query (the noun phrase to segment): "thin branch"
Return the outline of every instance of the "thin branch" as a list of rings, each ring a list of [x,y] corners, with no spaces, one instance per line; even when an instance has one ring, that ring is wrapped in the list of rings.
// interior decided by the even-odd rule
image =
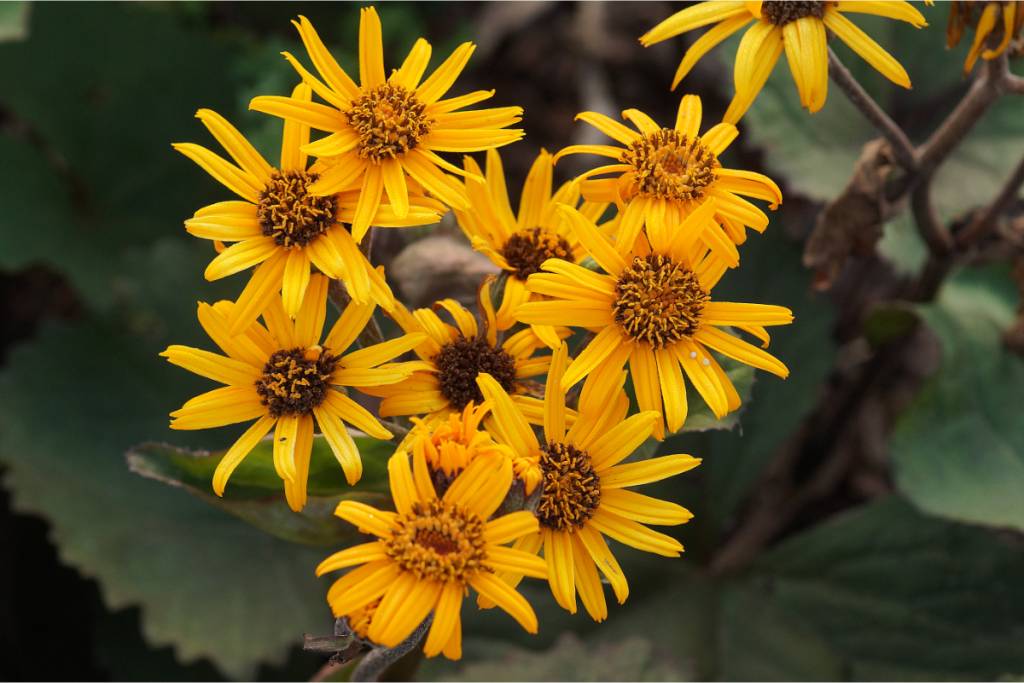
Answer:
[[[829,65],[829,76],[844,92],[848,98],[886,139],[890,144],[896,159],[906,170],[912,171],[916,168],[917,162],[913,145],[901,127],[894,122],[856,80],[830,47],[828,51]]]
[[[1007,80],[1009,76],[1007,57],[1004,53],[1000,58],[986,62],[980,76],[975,80],[968,92],[951,114],[920,148],[918,158],[921,175],[927,179],[942,162],[958,145],[989,108],[1007,88]]]
[[[416,647],[424,637],[432,622],[432,617],[428,617],[409,637],[394,648],[375,648],[368,653],[364,657],[354,670],[351,676],[350,681],[378,681],[381,675],[392,665]]]
[[[1006,74],[1004,81],[1006,90],[1011,93],[1024,95],[1024,77],[1011,74]]]
[[[915,223],[919,233],[926,243],[930,253],[935,256],[942,256],[952,251],[954,246],[953,238],[936,211],[931,201],[931,189],[930,176],[917,184],[911,196],[911,206]]]
[[[959,246],[969,246],[988,234],[996,224],[998,217],[1010,207],[1024,184],[1024,158],[1022,158],[1004,185],[986,208],[964,229],[957,236],[957,242]]]

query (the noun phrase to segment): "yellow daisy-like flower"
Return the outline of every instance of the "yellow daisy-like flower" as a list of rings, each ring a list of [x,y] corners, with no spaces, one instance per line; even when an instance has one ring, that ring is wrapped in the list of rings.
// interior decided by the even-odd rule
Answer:
[[[561,208],[583,245],[604,271],[604,275],[556,258],[544,263],[543,272],[530,277],[527,284],[529,290],[552,298],[548,301],[529,302],[520,306],[515,315],[526,323],[549,324],[554,321],[597,333],[567,369],[560,384],[564,391],[595,370],[620,369],[628,361],[639,409],[663,414],[669,432],[679,431],[688,415],[683,373],[718,418],[739,407],[740,398],[728,377],[708,349],[784,378],[789,374],[785,365],[766,352],[722,330],[731,325],[752,334],[767,344],[766,326],[789,324],[794,319],[790,310],[782,306],[712,301],[711,292],[725,270],[719,261],[693,245],[685,236],[693,230],[687,223],[704,221],[716,209],[711,198],[676,230],[639,235],[628,253],[621,255],[587,218],[571,207]],[[661,439],[662,427],[658,424],[655,432]]]
[[[433,621],[423,647],[427,657],[442,653],[451,660],[461,658],[461,605],[469,587],[507,611],[527,632],[536,633],[539,626],[533,609],[523,596],[496,576],[498,572],[511,572],[546,579],[546,564],[534,555],[504,545],[538,530],[537,519],[527,510],[491,519],[510,489],[513,476],[509,459],[498,454],[474,459],[441,496],[436,492],[422,453],[410,457],[400,450],[388,463],[390,486],[396,512],[380,510],[356,501],[342,501],[335,514],[378,539],[349,548],[328,557],[317,568],[317,575],[358,566],[333,584],[326,596],[336,618],[360,613],[361,609],[379,599],[365,632],[367,639],[389,648],[403,642],[433,611]]]
[[[414,349],[420,360],[415,363],[416,371],[407,379],[392,385],[363,388],[363,392],[383,398],[378,410],[381,416],[426,415],[425,423],[432,425],[453,411],[460,412],[471,402],[480,404],[483,400],[474,380],[480,372],[491,373],[533,415],[539,417],[536,400],[525,396],[528,387],[524,380],[546,374],[551,355],[534,356],[535,351],[545,345],[529,327],[501,339],[515,319],[510,315],[503,317],[510,325],[502,326],[493,306],[490,291],[492,282],[490,278],[481,286],[478,305],[482,319],[482,325],[472,313],[454,299],[438,301],[434,308],[446,310],[456,324],[445,323],[433,309],[423,308],[410,312],[399,302],[390,314],[406,333],[425,333],[426,339]],[[564,337],[570,334],[568,328],[560,327],[555,331]],[[499,310],[506,308],[506,300]]]
[[[289,319],[277,297],[263,314],[266,326],[254,322],[240,335],[230,335],[229,326],[236,303],[199,304],[198,318],[205,331],[227,356],[185,346],[171,345],[161,354],[174,364],[226,385],[195,397],[172,413],[172,429],[189,430],[205,429],[256,420],[230,448],[215,469],[212,486],[218,496],[222,495],[230,475],[261,439],[274,427],[273,458],[277,474],[283,479],[288,503],[296,511],[305,505],[307,480],[315,423],[336,456],[350,485],[358,481],[363,470],[360,454],[346,427],[347,423],[373,437],[388,440],[392,435],[373,415],[346,395],[342,387],[395,383],[408,377],[412,369],[408,364],[388,362],[422,342],[423,334],[410,334],[345,354],[372,316],[375,305],[352,303],[344,310],[324,341],[320,341],[326,314],[328,279],[320,274],[312,276],[308,292],[294,321]]]
[[[964,72],[969,74],[979,57],[985,60],[992,60],[1004,53],[1012,41],[1020,36],[1024,21],[1024,2],[1019,0],[996,2],[967,2],[956,0],[950,3],[950,12],[947,27],[947,47],[952,48],[959,44],[966,27],[970,26],[974,28],[974,39],[965,61]],[[993,45],[989,45],[990,39],[999,41]]]
[[[448,173],[463,174],[462,170],[441,158],[436,152],[473,152],[505,145],[522,138],[523,131],[506,129],[521,120],[522,107],[506,107],[466,111],[459,110],[492,97],[494,91],[480,91],[441,100],[460,75],[476,46],[465,42],[426,79],[422,78],[431,55],[431,46],[423,39],[417,40],[403,64],[387,76],[384,68],[380,19],[373,7],[362,9],[359,34],[359,86],[350,78],[329,53],[310,22],[302,16],[295,24],[320,78],[307,71],[290,53],[285,56],[302,78],[327,105],[280,97],[266,96],[253,98],[250,108],[329,132],[328,136],[304,147],[306,152],[332,163],[310,190],[314,196],[356,187],[361,189],[353,223],[353,235],[358,243],[369,227],[385,193],[397,217],[403,218],[411,208],[407,179],[413,179],[435,197],[455,209],[468,206],[463,184]]]
[[[197,112],[198,117],[238,165],[195,143],[177,143],[172,146],[195,162],[245,201],[223,201],[199,209],[184,225],[189,233],[198,237],[235,244],[221,251],[206,268],[205,278],[215,280],[256,266],[236,305],[230,325],[231,334],[239,334],[267,308],[271,299],[281,294],[285,310],[291,318],[296,316],[310,281],[311,266],[333,278],[344,281],[352,298],[362,304],[371,300],[388,309],[395,299],[383,277],[373,269],[342,222],[353,221],[357,199],[356,191],[316,197],[308,191],[319,176],[307,166],[307,155],[300,150],[308,141],[309,127],[296,122],[285,122],[279,166],[275,167],[265,160],[235,127],[212,110],[202,109]],[[434,200],[419,196],[404,216],[399,218],[389,205],[380,206],[374,219],[377,224],[388,226],[424,225],[436,222],[445,208]],[[299,85],[292,94],[296,101],[309,101],[309,86]]]
[[[422,456],[431,471],[443,474],[445,478],[451,479],[462,471],[477,458],[497,454],[509,454],[495,443],[490,434],[480,426],[491,409],[487,403],[479,404],[470,401],[461,412],[452,412],[443,420],[431,424],[417,418],[412,418],[416,425],[410,434],[411,452],[417,457]]]
[[[659,415],[648,410],[626,418],[629,402],[622,389],[626,374],[620,370],[609,371],[603,382],[589,382],[581,396],[577,418],[570,428],[566,422],[565,393],[559,389],[568,362],[567,348],[564,344],[554,355],[544,401],[544,443],[539,442],[529,423],[498,382],[487,374],[477,380],[494,413],[496,439],[522,457],[533,461],[541,476],[540,493],[535,512],[540,525],[539,532],[521,538],[512,547],[533,554],[543,549],[551,591],[560,606],[575,614],[577,590],[590,617],[599,622],[607,618],[607,607],[598,571],[607,578],[620,605],[628,596],[627,580],[604,540],[605,535],[631,547],[674,558],[684,550],[680,542],[650,529],[643,524],[679,525],[693,517],[684,507],[627,490],[632,486],[661,480],[696,467],[701,461],[688,455],[671,455],[624,464],[620,464],[652,434]],[[522,577],[522,572],[509,571],[501,577],[514,586]]]
[[[769,222],[766,214],[741,196],[767,200],[773,210],[783,201],[778,185],[765,175],[749,171],[723,168],[718,158],[739,135],[732,123],[718,123],[701,135],[702,104],[698,95],[686,95],[681,100],[673,129],[662,127],[637,109],[626,109],[622,115],[636,126],[637,132],[599,112],[584,112],[575,117],[590,124],[622,145],[574,145],[561,150],[555,157],[556,161],[568,154],[593,154],[612,158],[616,162],[589,170],[581,176],[582,194],[587,200],[616,202],[621,207],[618,222],[618,245],[628,251],[645,225],[648,232],[660,234],[678,229],[683,220],[710,199],[716,199],[716,209],[706,220],[692,224],[695,234],[731,268],[739,264],[737,245],[745,241],[745,226],[763,233]],[[614,177],[595,179],[594,175],[610,175]]]
[[[565,228],[555,207],[559,202],[576,206],[580,198],[579,184],[568,181],[553,192],[553,159],[547,151],[541,150],[530,170],[523,187],[517,213],[512,211],[500,156],[496,150],[488,150],[485,174],[472,158],[467,156],[464,161],[466,171],[474,176],[482,176],[483,180],[469,179],[467,185],[470,209],[455,211],[459,224],[474,248],[484,254],[506,274],[504,300],[509,303],[498,315],[498,325],[506,327],[512,326],[511,310],[532,297],[525,287],[526,278],[537,271],[547,258],[561,258],[577,262],[585,255],[571,231]],[[558,348],[561,341],[551,326],[534,326],[535,333],[551,348]],[[607,209],[608,203],[584,203],[579,210],[596,222]]]
[[[827,30],[833,33],[886,78],[906,88],[911,88],[910,78],[900,63],[844,15],[856,13],[876,15],[907,22],[918,28],[928,25],[923,15],[909,3],[902,0],[774,1],[713,0],[696,4],[679,11],[644,34],[639,41],[646,47],[697,28],[715,24],[691,45],[684,55],[673,80],[672,89],[676,87],[702,56],[728,37],[754,22],[741,39],[736,58],[734,75],[735,95],[724,117],[725,122],[735,123],[743,116],[765,84],[777,61],[784,51],[803,106],[812,112],[819,111],[826,101],[828,78]]]

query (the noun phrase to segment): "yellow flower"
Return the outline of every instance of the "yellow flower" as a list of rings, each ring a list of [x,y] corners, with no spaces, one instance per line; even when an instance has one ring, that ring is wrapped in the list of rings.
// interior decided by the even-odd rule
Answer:
[[[676,525],[689,521],[693,515],[681,506],[627,490],[631,486],[658,481],[696,467],[701,461],[688,455],[671,455],[624,464],[620,464],[651,435],[659,415],[648,410],[626,418],[629,402],[622,389],[626,374],[618,370],[609,372],[604,382],[589,382],[582,393],[577,418],[570,428],[566,423],[565,393],[559,389],[568,358],[564,343],[554,354],[544,401],[544,443],[539,442],[528,421],[495,379],[483,374],[477,380],[494,413],[496,439],[535,463],[541,475],[540,493],[535,513],[540,523],[539,533],[522,537],[512,547],[533,554],[543,549],[551,591],[560,606],[575,614],[577,589],[588,613],[598,622],[607,618],[607,607],[598,570],[607,578],[620,605],[629,596],[626,578],[604,540],[604,535],[637,549],[675,558],[684,550],[677,540],[643,526],[647,524]],[[514,586],[522,577],[522,572],[508,571],[501,577]]]
[[[307,167],[307,156],[300,148],[308,142],[309,127],[293,122],[285,122],[279,166],[274,167],[264,159],[236,128],[212,110],[201,109],[196,114],[238,165],[194,143],[177,143],[172,146],[195,162],[245,201],[223,201],[199,209],[185,224],[187,231],[197,237],[236,244],[220,251],[205,271],[207,280],[214,280],[257,266],[239,298],[230,323],[231,334],[239,334],[267,308],[271,299],[280,294],[289,317],[296,316],[310,280],[311,266],[335,279],[343,279],[352,298],[361,304],[371,300],[388,309],[393,305],[394,297],[384,278],[373,269],[342,222],[352,222],[357,198],[355,191],[315,197],[307,191],[318,175]],[[412,209],[399,219],[390,206],[381,206],[374,219],[378,224],[390,226],[421,225],[436,222],[445,208],[433,200],[417,196]],[[293,93],[295,101],[309,101],[309,86],[299,85]]]
[[[417,457],[422,456],[431,471],[442,474],[447,480],[462,472],[476,458],[495,454],[509,455],[505,450],[496,445],[488,432],[479,428],[491,407],[485,403],[477,405],[471,400],[461,412],[452,412],[443,420],[430,424],[418,418],[412,418],[416,425],[410,433],[411,452]]]
[[[828,54],[826,30],[830,31],[885,77],[906,88],[911,88],[909,77],[900,63],[844,15],[848,13],[872,14],[907,22],[918,28],[928,25],[922,14],[909,3],[901,0],[863,1],[793,1],[747,2],[740,0],[718,0],[710,2],[702,2],[679,11],[644,34],[639,41],[646,47],[697,28],[715,24],[691,45],[683,57],[672,83],[673,90],[701,57],[725,39],[753,22],[740,41],[735,64],[735,95],[724,117],[725,122],[735,123],[742,117],[763,87],[784,50],[803,106],[813,112],[819,111],[826,101],[828,81]]]
[[[366,630],[366,638],[385,647],[394,647],[404,640],[433,612],[433,621],[423,647],[427,657],[442,653],[451,660],[461,658],[461,607],[464,596],[470,587],[505,610],[528,632],[537,633],[537,618],[527,599],[497,577],[496,572],[510,571],[538,578],[546,578],[545,563],[533,555],[503,545],[538,530],[537,519],[525,510],[489,520],[505,498],[513,479],[510,459],[500,455],[477,457],[439,498],[422,455],[414,455],[411,468],[408,455],[400,450],[388,462],[390,486],[396,512],[380,510],[355,501],[342,501],[335,514],[378,539],[349,548],[328,557],[317,568],[317,576],[344,568],[359,566],[336,581],[328,591],[327,599],[336,617],[350,616],[379,599]]]
[[[986,60],[993,60],[1004,52],[1012,40],[1019,36],[1024,25],[1024,3],[1019,0],[1000,2],[966,2],[955,0],[950,3],[950,12],[947,28],[947,48],[953,48],[958,44],[967,25],[974,27],[975,32],[974,39],[965,61],[965,73],[969,73],[973,68],[979,56]],[[998,43],[993,46],[986,47],[991,37],[998,37]],[[980,17],[974,13],[980,8]]]
[[[545,259],[555,257],[578,262],[585,254],[572,233],[564,227],[555,207],[559,202],[576,206],[580,198],[578,183],[567,182],[552,193],[552,156],[542,149],[531,167],[521,193],[517,214],[512,211],[501,160],[497,150],[488,150],[486,172],[482,172],[475,160],[467,156],[464,161],[466,171],[471,175],[467,185],[470,209],[455,211],[459,224],[475,249],[483,253],[498,267],[506,273],[504,300],[509,303],[498,315],[498,326],[510,327],[514,322],[510,313],[518,304],[530,300],[531,296],[525,287],[526,277],[538,271]],[[551,326],[534,326],[535,333],[551,348],[559,347],[560,339]],[[579,209],[596,222],[607,209],[608,203],[585,203]],[[483,176],[481,181],[472,176]]]
[[[289,53],[284,55],[303,79],[328,105],[272,96],[257,97],[249,104],[252,109],[302,123],[331,134],[303,148],[310,154],[333,162],[311,189],[312,194],[328,194],[344,189],[361,188],[353,224],[353,235],[358,243],[373,222],[374,214],[385,192],[398,218],[404,217],[410,206],[407,179],[412,179],[447,205],[463,209],[467,203],[463,184],[445,171],[462,175],[463,171],[438,156],[436,152],[471,152],[502,146],[522,138],[522,131],[506,129],[521,120],[521,107],[506,107],[467,111],[457,111],[492,97],[494,91],[477,91],[457,97],[440,99],[453,85],[476,46],[465,42],[426,79],[421,79],[431,56],[430,44],[419,38],[402,65],[387,77],[383,63],[381,23],[373,7],[362,9],[359,34],[359,86],[345,73],[325,47],[310,22],[303,16],[295,24],[320,79],[308,71]]]
[[[590,201],[613,201],[624,207],[618,220],[619,248],[629,250],[644,225],[649,232],[659,234],[678,229],[683,220],[709,199],[716,199],[716,210],[708,219],[693,225],[697,236],[731,268],[739,264],[737,245],[744,242],[746,225],[762,233],[767,228],[768,218],[762,211],[739,195],[766,200],[774,210],[783,199],[778,186],[768,177],[756,172],[722,168],[718,158],[738,136],[737,128],[731,123],[719,123],[700,135],[702,105],[698,95],[685,95],[680,102],[674,128],[662,128],[645,114],[635,109],[624,110],[623,116],[635,125],[639,133],[598,112],[585,112],[576,116],[623,145],[574,145],[561,150],[555,157],[556,161],[566,155],[580,153],[600,155],[614,159],[616,163],[597,167],[580,176],[583,196]],[[596,180],[590,176],[607,174],[615,176]]]
[[[315,421],[352,485],[358,481],[363,470],[359,452],[345,426],[345,422],[377,439],[390,439],[391,434],[374,416],[336,387],[393,383],[409,377],[410,369],[406,364],[388,362],[422,342],[424,335],[410,334],[345,354],[372,316],[374,304],[351,304],[344,310],[324,341],[320,341],[326,314],[328,279],[320,273],[311,277],[309,291],[294,322],[287,317],[279,299],[274,299],[263,315],[266,326],[254,323],[240,335],[230,335],[229,325],[235,305],[228,301],[199,305],[198,316],[202,327],[227,356],[173,344],[162,353],[171,363],[226,385],[195,397],[172,414],[172,429],[189,430],[205,429],[256,420],[224,455],[213,476],[213,490],[222,496],[230,475],[261,439],[274,427],[273,458],[277,474],[283,479],[288,503],[296,511],[304,506]]]
[[[693,229],[688,223],[701,223],[715,210],[715,199],[711,199],[689,216],[674,234],[652,232],[648,237],[640,234],[627,254],[620,254],[590,221],[570,206],[561,208],[584,247],[606,274],[600,274],[563,260],[551,259],[542,266],[545,272],[530,276],[527,286],[530,291],[550,296],[552,300],[524,303],[515,314],[522,322],[543,324],[555,321],[597,333],[567,369],[560,385],[564,391],[597,370],[619,370],[628,362],[640,410],[663,412],[669,432],[682,428],[688,411],[683,373],[718,418],[739,407],[741,400],[731,382],[708,349],[782,377],[789,375],[786,366],[768,353],[720,329],[727,326],[737,327],[768,343],[765,326],[789,324],[793,318],[790,310],[781,306],[713,301],[710,294],[724,271],[721,263],[686,237]],[[656,433],[661,439],[661,425],[656,425]]]
[[[489,372],[538,419],[537,401],[524,395],[528,388],[523,380],[546,374],[551,355],[534,356],[534,352],[544,345],[529,327],[501,339],[508,328],[498,322],[490,294],[492,279],[488,278],[481,287],[478,306],[483,320],[481,325],[471,312],[453,299],[438,301],[434,307],[447,311],[456,325],[443,322],[434,309],[423,308],[410,312],[399,302],[390,314],[406,333],[424,332],[427,338],[414,349],[420,361],[412,362],[416,370],[408,379],[392,385],[362,388],[365,393],[383,398],[378,410],[381,416],[426,415],[426,423],[432,426],[453,411],[461,412],[470,402],[481,403],[483,399],[474,381],[479,372]],[[569,335],[569,329],[560,326],[556,332],[564,337]],[[503,318],[514,323],[514,318],[509,314]],[[506,299],[500,308],[506,308]]]

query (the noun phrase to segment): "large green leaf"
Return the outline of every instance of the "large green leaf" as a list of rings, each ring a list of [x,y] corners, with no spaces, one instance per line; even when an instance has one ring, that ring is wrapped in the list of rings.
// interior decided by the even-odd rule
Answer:
[[[892,456],[897,486],[917,505],[932,514],[970,522],[1024,529],[1024,435],[1020,409],[1024,402],[1024,361],[1004,348],[1000,334],[1013,322],[1017,299],[1006,273],[987,271],[964,271],[947,283],[934,304],[918,307],[921,315],[942,344],[942,363],[938,372],[899,421],[892,438]]]
[[[654,655],[654,649],[649,640],[640,634],[633,635],[618,641],[602,641],[589,647],[570,631],[563,634],[553,646],[542,653],[513,647],[497,649],[487,660],[465,665],[455,675],[445,672],[438,680],[467,681],[648,681],[683,680],[679,672]]]
[[[324,630],[331,620],[324,601],[324,585],[313,576],[313,569],[325,552],[285,543],[175,489],[135,476],[125,467],[123,454],[132,444],[151,437],[175,438],[166,428],[166,413],[202,385],[156,356],[157,345],[126,336],[119,326],[86,322],[78,327],[48,327],[34,344],[17,349],[0,379],[0,460],[9,467],[5,481],[17,510],[44,516],[52,526],[52,537],[63,560],[99,582],[105,601],[113,609],[139,604],[145,638],[157,645],[172,644],[182,662],[207,657],[232,677],[249,678],[261,662],[282,663],[289,649],[301,643],[301,633]],[[208,444],[228,444],[229,434],[195,435]]]
[[[181,28],[169,17],[139,6],[109,5],[101,12],[89,6],[36,4],[33,8],[29,40],[0,44],[0,102],[33,136],[0,135],[0,147],[8,170],[5,211],[0,220],[0,236],[5,246],[0,255],[0,268],[17,268],[40,261],[66,274],[87,303],[106,309],[115,301],[117,266],[128,262],[127,248],[149,243],[158,236],[182,233],[181,221],[200,206],[231,194],[193,164],[170,149],[170,142],[188,140],[211,141],[192,114],[202,105],[231,113],[230,50],[207,34]]]
[[[1024,634],[1024,558],[1017,544],[983,530],[925,517],[894,496],[837,517],[780,545],[754,568],[754,585],[770,599],[776,614],[788,620],[793,635],[807,639],[809,653],[825,647],[846,678],[855,680],[986,679],[1024,675],[1024,651],[1019,647]],[[747,651],[722,652],[723,663],[746,656]],[[761,612],[735,614],[740,628],[749,628],[744,622]],[[822,669],[817,669],[814,677],[833,678]]]
[[[741,503],[780,443],[789,436],[815,404],[821,387],[832,366],[834,347],[831,337],[833,313],[821,296],[810,293],[810,275],[801,267],[799,250],[780,235],[787,213],[779,212],[765,236],[753,236],[744,247],[741,267],[725,276],[715,295],[722,300],[747,301],[784,305],[793,310],[795,320],[792,325],[774,329],[770,351],[789,366],[791,373],[785,381],[762,372],[740,417],[740,429],[713,433],[705,441],[695,442],[689,452],[705,459],[700,471],[709,479],[707,511],[717,524],[725,522]]]
[[[745,118],[744,135],[765,151],[765,163],[794,190],[821,201],[832,199],[845,187],[864,142],[880,136],[833,83],[823,110],[813,115],[802,109],[784,56]],[[858,80],[915,141],[921,142],[952,109],[967,83],[962,74],[964,46],[951,52],[944,48],[944,16],[940,8],[925,9],[931,26],[919,30],[897,21],[858,14],[850,18],[904,64],[915,86],[911,93],[887,81],[837,39],[832,40],[833,48]],[[1009,97],[994,105],[937,174],[933,197],[943,215],[952,216],[986,201],[1002,183],[1020,156],[1005,151],[1024,147],[1024,117],[1020,116],[1019,102]]]
[[[233,474],[223,498],[213,495],[210,482],[224,452],[195,451],[157,443],[146,443],[132,448],[127,457],[129,467],[137,474],[183,488],[206,502],[224,510],[253,525],[285,540],[312,545],[339,547],[357,544],[362,537],[354,527],[332,515],[340,500],[356,500],[379,507],[388,507],[391,503],[387,482],[386,461],[394,449],[393,445],[362,435],[354,437],[364,464],[364,473],[356,487],[348,485],[337,461],[321,435],[314,436],[309,475],[309,498],[302,512],[293,512],[285,502],[281,480],[274,471],[271,440],[265,438],[246,458]]]

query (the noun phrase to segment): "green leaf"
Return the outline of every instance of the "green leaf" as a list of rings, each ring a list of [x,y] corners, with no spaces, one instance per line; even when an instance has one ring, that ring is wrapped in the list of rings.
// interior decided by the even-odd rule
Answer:
[[[1014,320],[1017,297],[1006,273],[983,270],[961,272],[946,284],[934,304],[920,306],[918,311],[942,344],[942,366],[896,425],[891,441],[894,472],[898,487],[920,508],[932,514],[963,521],[1024,530],[1024,500],[1019,493],[1024,489],[1024,426],[1019,413],[1024,401],[1024,361],[1004,348],[1000,335]]]
[[[232,475],[224,497],[212,495],[211,483],[214,470],[225,452],[193,451],[165,444],[147,443],[134,447],[127,454],[128,465],[132,471],[142,476],[183,488],[203,501],[226,511],[254,526],[287,541],[319,546],[342,547],[360,542],[362,537],[354,527],[332,515],[340,500],[356,500],[378,507],[390,507],[391,498],[388,492],[386,462],[394,449],[393,445],[362,435],[354,436],[364,463],[363,476],[355,487],[348,485],[337,461],[323,437],[317,434],[314,438],[309,475],[309,498],[304,509],[298,513],[292,511],[285,501],[282,482],[274,470],[271,441],[265,438],[245,459]]]
[[[742,410],[731,413],[720,419],[715,416],[707,404],[691,385],[686,385],[687,400],[690,407],[681,433],[710,431],[715,430],[732,430],[740,423]],[[725,359],[722,365],[744,403],[750,399],[755,381],[755,370],[749,366]]]
[[[34,343],[14,350],[0,379],[0,460],[8,467],[5,482],[16,510],[46,517],[62,560],[98,582],[106,604],[113,610],[140,604],[143,634],[154,645],[172,645],[183,663],[206,657],[232,678],[252,678],[259,663],[281,664],[304,633],[329,630],[330,614],[324,600],[325,583],[314,578],[313,569],[326,553],[285,543],[179,491],[134,475],[124,466],[123,453],[133,444],[147,438],[181,438],[168,430],[166,415],[185,397],[203,389],[203,382],[156,357],[163,340],[126,335],[123,326],[87,321],[75,326],[49,326]],[[189,435],[207,445],[230,443],[230,434],[214,432]]]
[[[725,275],[715,294],[719,300],[752,301],[788,306],[796,318],[792,325],[772,329],[771,353],[788,365],[792,374],[785,380],[760,372],[750,398],[740,415],[740,429],[729,432],[716,432],[689,448],[681,445],[671,452],[690,452],[705,459],[700,470],[707,479],[708,511],[717,525],[726,521],[741,503],[780,443],[789,436],[814,405],[820,388],[832,367],[834,347],[831,337],[833,312],[821,296],[809,292],[810,277],[800,264],[798,246],[787,243],[781,233],[787,213],[775,214],[767,235],[752,237],[744,246],[742,267]]]
[[[9,169],[4,215],[0,218],[0,237],[5,245],[0,256],[0,268],[15,269],[39,261],[65,274],[88,304],[108,311],[116,301],[115,281],[121,268],[130,264],[129,250],[166,235],[183,234],[182,220],[203,205],[232,194],[169,146],[172,141],[195,140],[209,145],[211,139],[192,115],[202,105],[231,115],[230,49],[207,33],[183,29],[167,15],[138,6],[112,4],[101,11],[78,5],[59,6],[42,3],[33,6],[30,38],[21,42],[0,44],[0,100],[17,125],[11,130],[29,129],[33,135],[0,134],[0,150]],[[235,119],[244,131],[247,119]]]
[[[986,531],[923,516],[905,502],[893,496],[839,516],[782,544],[754,567],[762,593],[769,595],[777,614],[789,620],[795,635],[808,636],[808,650],[818,651],[824,645],[840,662],[844,677],[854,680],[985,679],[1024,674],[1024,653],[1019,646],[1024,634],[1024,587],[1019,578],[1024,570],[1024,558],[1017,547]],[[722,652],[723,661],[748,655],[741,650]],[[736,614],[738,620],[751,620],[752,612]],[[814,678],[838,678],[835,674],[823,676],[819,670]],[[797,676],[789,671],[784,678]]]
[[[834,198],[844,188],[864,143],[880,136],[838,88],[831,83],[825,107],[813,115],[802,108],[784,55],[745,118],[744,137],[765,150],[765,164],[795,191],[822,202]],[[962,74],[965,45],[954,51],[945,50],[944,22],[931,15],[931,25],[917,30],[906,23],[854,13],[850,18],[905,66],[915,86],[910,92],[886,80],[838,39],[831,44],[856,79],[916,142],[924,140],[955,106],[967,83]],[[936,175],[933,197],[941,214],[949,218],[988,200],[1017,163],[1017,157],[1004,151],[1024,146],[1024,118],[1014,97],[1005,97],[986,114]],[[727,54],[735,54],[735,48],[725,47]]]
[[[462,666],[455,674],[446,670],[438,680],[471,681],[648,681],[682,680],[681,674],[653,655],[653,647],[648,639],[639,634],[614,642],[603,642],[589,646],[572,632],[562,634],[553,646],[546,651],[538,652],[512,647],[495,648],[486,660]]]

